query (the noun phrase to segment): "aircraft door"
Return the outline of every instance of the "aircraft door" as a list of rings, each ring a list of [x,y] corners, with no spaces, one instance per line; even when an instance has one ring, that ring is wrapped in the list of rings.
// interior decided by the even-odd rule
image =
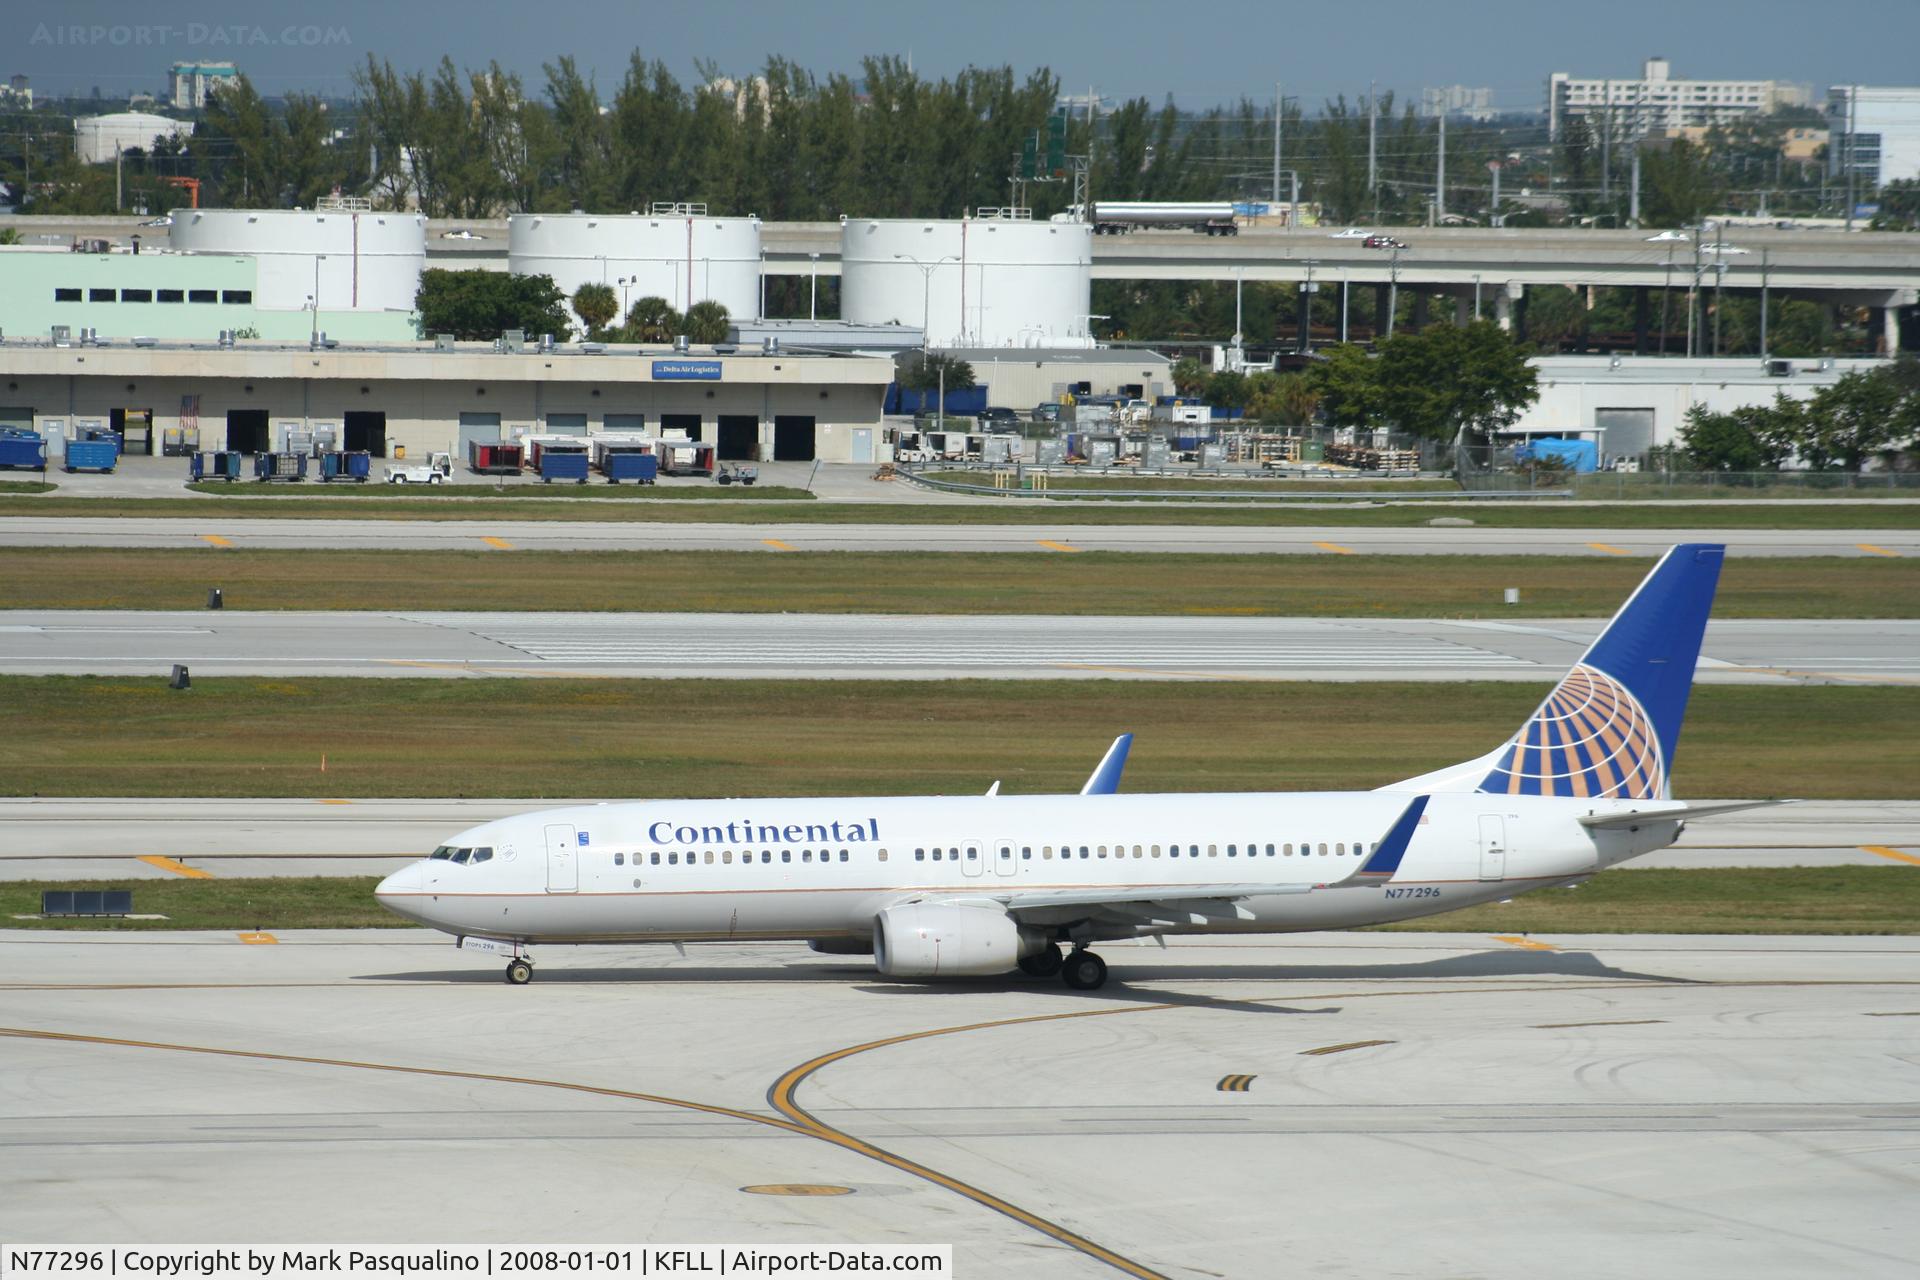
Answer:
[[[1504,878],[1506,866],[1507,846],[1504,817],[1497,815],[1481,815],[1479,819],[1479,837],[1480,851],[1479,878],[1483,881],[1496,881]]]
[[[577,838],[575,828],[564,823],[544,827],[547,856],[547,891],[551,893],[572,893],[578,890]]]
[[[965,842],[961,852],[963,873],[968,876],[979,876],[983,874],[985,858],[982,851],[982,843],[977,840],[970,840]]]
[[[1003,838],[995,841],[993,847],[992,864],[994,875],[1013,878],[1019,871],[1019,848],[1016,842]]]

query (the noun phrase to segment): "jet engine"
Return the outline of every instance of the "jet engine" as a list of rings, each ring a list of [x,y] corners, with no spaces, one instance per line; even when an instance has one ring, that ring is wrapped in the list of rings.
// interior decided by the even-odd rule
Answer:
[[[953,905],[903,904],[882,910],[875,919],[873,951],[879,972],[892,977],[930,977],[996,975],[1012,971],[1023,957],[1036,954],[1049,944],[1040,931],[1019,926],[1012,918],[996,908]]]

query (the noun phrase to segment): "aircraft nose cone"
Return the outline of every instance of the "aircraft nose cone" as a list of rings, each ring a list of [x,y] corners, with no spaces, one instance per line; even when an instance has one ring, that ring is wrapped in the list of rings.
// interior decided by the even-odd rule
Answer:
[[[418,862],[413,862],[384,878],[375,890],[377,896],[404,894],[419,892],[425,885],[422,864]]]

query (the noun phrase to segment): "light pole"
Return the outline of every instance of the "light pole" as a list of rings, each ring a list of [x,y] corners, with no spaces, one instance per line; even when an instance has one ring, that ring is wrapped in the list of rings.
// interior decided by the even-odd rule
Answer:
[[[930,282],[931,274],[940,264],[948,262],[957,262],[958,258],[952,255],[946,255],[930,263],[925,263],[910,255],[896,253],[892,256],[897,260],[907,261],[919,269],[923,277],[923,322],[922,345],[923,355],[930,347]]]
[[[1760,352],[1763,360],[1769,359],[1769,250],[1764,246],[1761,251],[1761,298],[1760,321]]]
[[[818,252],[810,252],[810,294],[809,317],[810,321],[817,319],[817,269],[820,256]]]
[[[326,261],[326,255],[316,255],[314,266],[314,288],[311,301],[313,306],[311,344],[318,344],[318,319],[320,295],[320,264]]]
[[[1390,339],[1393,335],[1394,323],[1397,311],[1397,283],[1400,246],[1396,243],[1392,250],[1390,266],[1390,284],[1388,313],[1386,319],[1386,327],[1385,336]]]
[[[1474,284],[1473,309],[1473,318],[1476,323],[1481,319],[1481,275],[1477,273],[1473,276]]]
[[[637,282],[637,275],[619,277],[617,282],[621,290],[621,302],[620,321],[622,325],[626,324],[628,319],[628,288]]]

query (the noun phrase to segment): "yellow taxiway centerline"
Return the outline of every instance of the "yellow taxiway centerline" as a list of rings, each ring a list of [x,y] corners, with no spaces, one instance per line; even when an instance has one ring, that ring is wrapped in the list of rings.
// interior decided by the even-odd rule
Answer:
[[[1631,551],[1608,544],[1597,542],[1588,542],[1586,546],[1610,555],[1623,556],[1629,556],[1633,554]]]
[[[202,879],[214,878],[211,872],[189,866],[169,857],[158,855],[147,855],[138,857],[139,861],[155,867],[187,878]]]
[[[1038,540],[1038,545],[1057,551],[1065,553],[1079,553],[1082,549],[1067,543],[1051,540]]]
[[[787,542],[779,539],[762,539],[762,544],[774,549],[782,551],[794,551],[797,549]]]
[[[1327,541],[1315,541],[1312,545],[1325,551],[1336,554],[1345,555],[1351,555],[1358,554],[1353,549],[1339,544]]]
[[[1518,935],[1489,935],[1495,940],[1520,948],[1539,951],[1555,951],[1559,949],[1554,945],[1529,939]]]
[[[1900,553],[1874,544],[1864,543],[1855,544],[1857,549],[1872,555],[1893,558],[1900,558]]]
[[[234,544],[228,538],[218,535],[199,535],[201,539],[216,548],[232,548]]]
[[[508,550],[512,549],[512,544],[508,541],[502,538],[491,536],[481,538],[483,542],[491,547],[502,550]]]
[[[1920,857],[1898,851],[1892,848],[1880,845],[1864,845],[1859,847],[1864,851],[1886,858],[1916,865],[1920,865]]]

